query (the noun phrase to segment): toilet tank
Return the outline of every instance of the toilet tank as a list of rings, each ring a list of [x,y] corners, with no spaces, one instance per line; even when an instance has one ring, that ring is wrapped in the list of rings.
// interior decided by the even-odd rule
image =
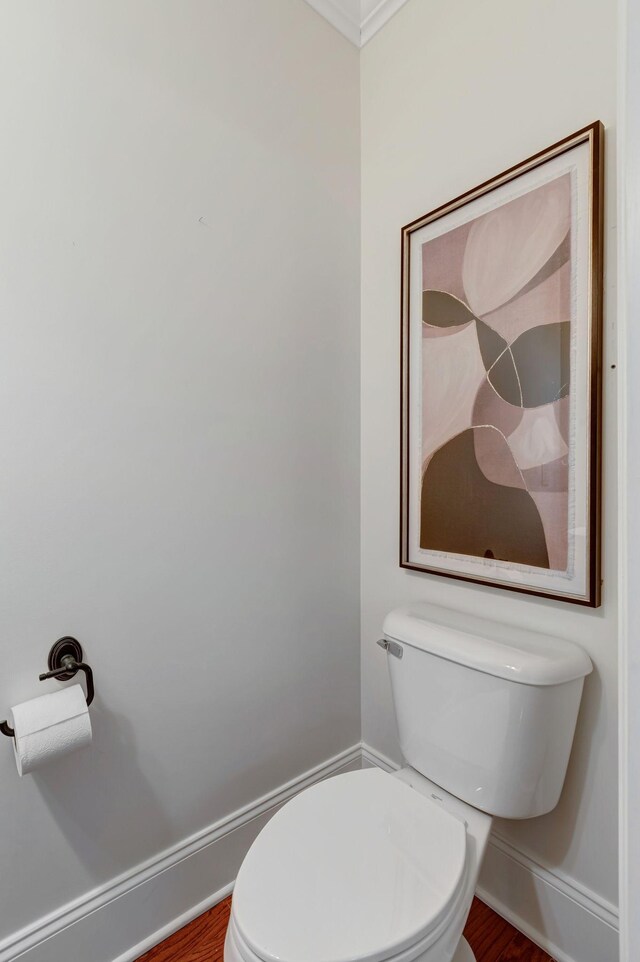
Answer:
[[[568,641],[433,606],[415,605],[394,610],[386,617],[383,629],[401,749],[408,764],[453,795],[491,815],[514,819],[533,818],[553,810],[560,797],[571,749],[585,676],[592,672],[591,660],[580,647]]]

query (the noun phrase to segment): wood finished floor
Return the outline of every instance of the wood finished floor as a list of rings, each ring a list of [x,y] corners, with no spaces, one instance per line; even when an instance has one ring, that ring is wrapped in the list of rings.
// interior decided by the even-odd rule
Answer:
[[[535,945],[508,923],[479,900],[475,898],[464,934],[476,955],[477,962],[553,962],[550,956]],[[223,946],[232,901],[229,897],[141,957],[137,962],[223,962]]]

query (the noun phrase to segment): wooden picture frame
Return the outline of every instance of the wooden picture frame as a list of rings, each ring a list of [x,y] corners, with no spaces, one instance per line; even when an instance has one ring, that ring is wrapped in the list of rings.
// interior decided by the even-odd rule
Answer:
[[[600,605],[600,520],[603,240],[603,125],[597,121],[402,228],[400,566],[410,569],[594,607]]]

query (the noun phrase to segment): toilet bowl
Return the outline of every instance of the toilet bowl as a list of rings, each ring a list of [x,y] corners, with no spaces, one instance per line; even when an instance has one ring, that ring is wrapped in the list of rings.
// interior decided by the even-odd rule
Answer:
[[[279,810],[258,835],[241,866],[235,886],[224,952],[224,962],[474,962],[473,952],[462,937],[494,815],[525,819],[547,812],[556,805],[565,776],[585,676],[591,671],[591,662],[581,649],[568,642],[466,617],[439,608],[418,606],[395,611],[385,619],[384,638],[401,746],[408,766],[391,775],[376,768],[336,775],[303,791]]]
[[[232,911],[225,948],[225,962],[452,962],[463,962],[465,954],[455,955],[475,888],[480,861],[490,830],[491,818],[451,797],[409,768],[391,776],[377,768],[338,775],[308,789],[284,806],[261,832],[242,865],[234,891]]]

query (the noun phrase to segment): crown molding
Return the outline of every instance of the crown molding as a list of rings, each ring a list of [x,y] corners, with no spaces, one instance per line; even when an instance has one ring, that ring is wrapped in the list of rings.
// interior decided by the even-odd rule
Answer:
[[[380,2],[373,4],[362,0],[363,16],[361,20],[360,31],[360,46],[364,46],[404,5],[408,0],[380,0]]]
[[[306,2],[357,47],[362,47],[388,22],[408,0],[306,0]]]
[[[311,7],[357,47],[361,47],[361,26],[359,16],[355,17],[353,11],[353,3],[349,3],[348,0],[305,0]]]

